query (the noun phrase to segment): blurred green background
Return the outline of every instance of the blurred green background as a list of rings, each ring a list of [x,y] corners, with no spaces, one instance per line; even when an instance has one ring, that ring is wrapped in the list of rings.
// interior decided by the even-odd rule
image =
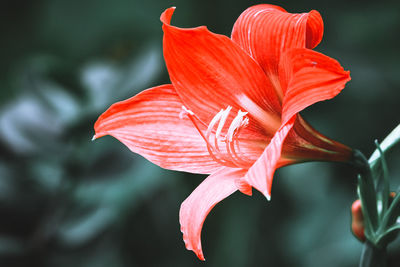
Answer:
[[[362,246],[350,233],[350,207],[356,196],[356,173],[350,166],[331,163],[308,163],[279,169],[275,176],[272,201],[268,203],[257,191],[252,198],[237,192],[214,208],[204,225],[202,236],[206,262],[200,262],[193,253],[186,250],[181,236],[178,215],[180,204],[204,178],[204,176],[167,171],[155,166],[134,154],[113,138],[107,136],[91,143],[94,121],[112,103],[129,97],[149,87],[169,82],[162,56],[162,32],[159,17],[163,10],[171,6],[178,6],[172,23],[184,27],[206,25],[214,32],[229,35],[233,24],[243,10],[259,2],[218,0],[195,1],[135,0],[94,0],[78,1],[44,0],[28,1],[2,0],[0,11],[0,89],[0,266],[73,266],[77,267],[178,266],[357,266]],[[337,59],[351,72],[352,80],[341,94],[333,100],[317,104],[302,112],[305,118],[322,133],[370,155],[374,148],[373,139],[382,140],[399,122],[400,78],[399,34],[400,22],[400,2],[354,2],[342,0],[328,2],[291,0],[270,2],[282,6],[290,12],[304,12],[315,9],[321,12],[325,25],[325,36],[317,50]],[[390,154],[389,164],[393,190],[399,185],[400,167],[400,148]],[[398,241],[390,247],[390,266],[400,266],[400,246]]]

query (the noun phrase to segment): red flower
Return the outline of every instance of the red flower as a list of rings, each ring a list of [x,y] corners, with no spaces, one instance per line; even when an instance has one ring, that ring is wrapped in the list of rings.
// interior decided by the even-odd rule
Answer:
[[[164,34],[164,57],[172,84],[158,86],[147,90],[127,100],[115,104],[99,117],[95,125],[95,138],[111,134],[132,150],[165,169],[210,174],[181,205],[180,216],[181,229],[187,249],[193,250],[200,259],[204,259],[200,238],[202,225],[208,213],[217,203],[237,190],[250,195],[252,186],[270,198],[272,180],[275,169],[290,164],[313,160],[348,161],[352,153],[348,147],[327,138],[316,131],[298,115],[300,111],[316,102],[332,98],[338,94],[350,79],[349,72],[345,71],[336,60],[311,50],[322,40],[323,22],[318,11],[292,15],[279,7],[271,5],[257,5],[246,10],[238,19],[233,27],[232,38],[212,33],[205,26],[187,29],[171,26],[170,21],[175,8],[168,8],[161,16]]]

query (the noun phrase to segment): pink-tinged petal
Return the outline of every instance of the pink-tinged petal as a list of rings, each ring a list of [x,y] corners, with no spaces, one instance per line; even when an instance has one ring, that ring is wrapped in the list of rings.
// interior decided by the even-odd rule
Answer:
[[[305,108],[317,102],[333,98],[342,90],[347,82],[351,79],[348,71],[345,71],[339,62],[327,56],[309,49],[298,48],[290,51],[283,55],[280,66],[280,77],[284,91],[282,118],[283,123]]]
[[[319,13],[314,10],[308,13],[296,14],[292,14],[277,6],[265,4],[260,4],[249,8],[241,14],[234,25],[232,32],[232,40],[239,45],[252,57],[258,62],[273,82],[275,86],[279,87],[278,76],[278,65],[282,54],[289,49],[294,48],[314,48],[321,41],[323,34],[323,22]]]
[[[225,167],[212,174],[203,181],[182,204],[180,210],[180,218],[181,230],[183,234],[183,238],[187,249],[195,252],[199,259],[204,260],[204,257],[201,244],[201,232],[204,221],[207,215],[216,204],[236,191],[237,188],[234,181],[244,176],[247,170],[227,168]]]
[[[182,109],[182,104],[172,85],[163,85],[146,90],[131,98],[114,104],[105,112],[101,115],[95,124],[95,139],[105,135],[111,135],[123,143],[132,151],[141,155],[157,165],[167,169],[207,174],[213,172],[222,166],[214,161],[210,156],[204,141],[190,120],[185,116],[180,116]]]
[[[263,153],[260,157],[248,171],[244,178],[238,180],[237,185],[239,189],[245,191],[248,185],[252,186],[265,195],[265,197],[269,200],[271,196],[271,192],[273,176],[276,169],[282,165],[278,165],[281,158],[281,154],[284,141],[294,124],[296,117],[295,115],[284,125],[278,130],[272,139],[270,143],[266,148]]]
[[[169,8],[162,14],[161,19],[163,23],[164,37],[163,45],[164,55],[171,81],[186,107],[195,113],[204,122],[209,123],[213,116],[222,109],[232,106],[232,115],[240,109],[248,111],[250,115],[255,117],[256,121],[263,121],[265,125],[258,127],[259,130],[263,128],[272,133],[279,127],[281,107],[274,88],[259,65],[236,44],[226,36],[215,34],[203,27],[184,29],[172,26],[169,24],[174,8]],[[253,119],[247,128],[258,128]]]

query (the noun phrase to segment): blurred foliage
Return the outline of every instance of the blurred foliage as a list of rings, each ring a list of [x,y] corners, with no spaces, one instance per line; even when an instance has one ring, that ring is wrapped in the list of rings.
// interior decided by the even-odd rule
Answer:
[[[245,8],[260,2],[217,0],[196,1],[130,0],[107,1],[103,0],[70,1],[54,0],[20,1],[3,0],[0,12],[1,55],[0,74],[0,266],[199,266],[356,266],[362,247],[350,233],[350,205],[356,197],[356,173],[350,166],[322,163],[311,163],[288,167],[278,170],[274,184],[272,202],[268,203],[258,192],[251,198],[237,193],[217,206],[208,217],[203,230],[203,245],[207,259],[206,263],[199,262],[194,254],[185,250],[179,227],[178,217],[179,205],[202,180],[203,176],[166,171],[129,152],[123,145],[108,136],[90,143],[95,119],[112,103],[129,97],[148,87],[169,82],[162,56],[162,33],[158,17],[164,9],[173,5],[178,7],[174,20],[174,24],[185,27],[207,25],[212,31],[228,35],[235,20]],[[331,137],[368,154],[374,150],[374,138],[382,139],[399,123],[397,114],[400,92],[398,38],[400,2],[352,2],[341,0],[331,2],[293,1],[275,2],[293,13],[318,9],[324,18],[326,32],[322,43],[317,49],[339,60],[351,73],[353,80],[336,99],[309,107],[303,114],[317,129]],[[395,149],[388,158],[392,177],[400,177],[400,166],[392,164],[400,159],[400,153]],[[388,258],[393,267],[400,261],[399,244],[393,244]]]

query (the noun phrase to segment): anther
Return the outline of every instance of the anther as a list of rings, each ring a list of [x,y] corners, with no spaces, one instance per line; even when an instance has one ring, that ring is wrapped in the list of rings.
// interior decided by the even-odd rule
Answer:
[[[226,110],[223,113],[221,117],[221,119],[216,132],[216,138],[218,139],[220,136],[220,134],[225,124],[226,120],[229,115],[230,112],[232,108],[231,106],[228,106]]]
[[[243,112],[239,110],[237,115],[232,122],[227,132],[226,143],[226,149],[228,154],[232,160],[233,161],[237,164],[242,165],[248,164],[248,162],[247,162],[240,157],[238,155],[235,150],[235,144],[236,144],[240,154],[239,144],[238,146],[237,141],[237,137],[242,128],[246,126],[250,120],[246,117],[244,117],[248,114],[247,112]]]
[[[242,127],[246,124],[248,123],[248,118],[242,119],[248,114],[247,112],[243,112],[240,110],[239,110],[237,115],[232,122],[228,130],[227,134],[228,142],[232,142],[234,134],[237,129]]]

